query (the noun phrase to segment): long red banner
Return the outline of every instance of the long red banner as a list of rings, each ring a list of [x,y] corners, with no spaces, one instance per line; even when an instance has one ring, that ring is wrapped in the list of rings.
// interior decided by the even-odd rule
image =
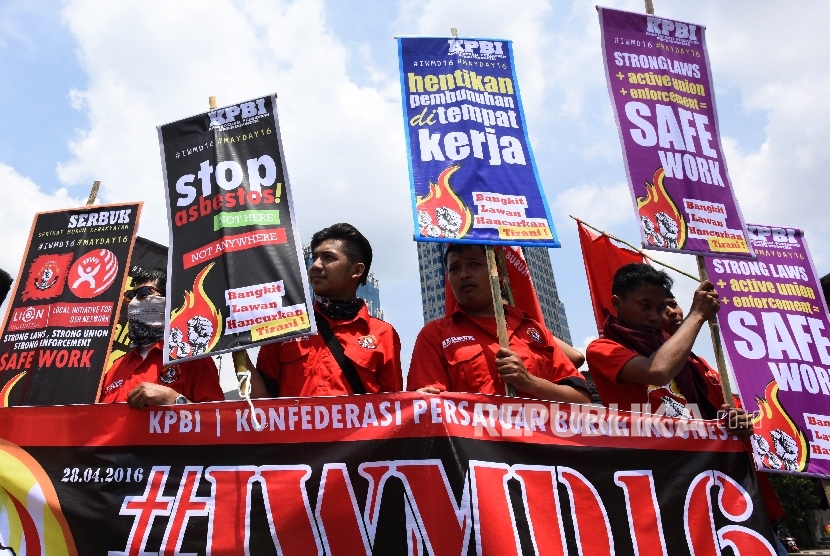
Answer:
[[[619,412],[596,406],[574,406],[489,396],[404,394],[269,400],[256,403],[254,412],[266,429],[255,432],[250,408],[241,401],[175,406],[139,411],[116,405],[0,409],[0,515],[0,545],[12,547],[19,554],[242,554],[483,554],[720,554],[727,546],[741,554],[773,554],[770,530],[749,459],[742,443],[714,422],[682,420]]]

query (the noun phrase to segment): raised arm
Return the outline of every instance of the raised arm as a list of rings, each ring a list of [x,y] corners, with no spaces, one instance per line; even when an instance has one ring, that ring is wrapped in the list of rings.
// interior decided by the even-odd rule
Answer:
[[[670,338],[650,357],[637,356],[629,360],[620,371],[618,380],[634,383],[660,385],[668,384],[680,371],[688,358],[695,340],[704,323],[714,316],[719,309],[718,295],[712,283],[704,280],[696,290],[690,312],[676,333]]]

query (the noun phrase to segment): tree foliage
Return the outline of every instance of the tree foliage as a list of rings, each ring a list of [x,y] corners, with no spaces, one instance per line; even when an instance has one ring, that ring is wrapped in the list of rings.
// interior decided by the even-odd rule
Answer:
[[[819,508],[824,494],[819,484],[815,480],[791,475],[779,474],[768,474],[777,496],[786,514],[779,522],[784,527],[794,536],[800,549],[814,548],[814,543],[812,531],[812,511]]]

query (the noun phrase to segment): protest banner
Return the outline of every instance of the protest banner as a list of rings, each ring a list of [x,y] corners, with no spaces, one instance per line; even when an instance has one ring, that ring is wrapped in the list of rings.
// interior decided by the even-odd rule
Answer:
[[[91,206],[36,214],[16,283],[5,318],[0,346],[0,407],[19,405],[53,405],[91,403],[96,401],[111,344],[113,329],[122,295],[122,289],[142,203]]]
[[[611,411],[602,407],[553,404],[483,395],[398,393],[390,395],[262,400],[255,409],[267,426],[262,432],[254,432],[248,407],[240,401],[137,410],[118,405],[65,408],[12,408],[0,412],[0,493],[16,549],[47,546],[50,554],[321,554],[464,554],[493,555],[540,554],[719,554],[729,546],[736,554],[773,555],[771,532],[752,467],[739,438],[729,437],[717,423]]]
[[[830,362],[830,320],[821,287],[802,230],[775,226],[748,224],[749,237],[758,258],[756,262],[706,258],[707,272],[719,290],[722,303],[717,317],[727,354],[747,410],[757,412],[752,440],[758,470],[802,473],[830,477]]]
[[[165,364],[212,355],[316,331],[315,320],[308,317],[311,303],[281,142],[275,94],[211,111],[158,127],[166,191],[170,234],[168,272]]]
[[[428,241],[560,247],[530,146],[513,59],[511,41],[503,40],[419,37],[402,38],[398,40],[404,118],[416,241]]]
[[[132,252],[124,291],[132,289],[133,285],[133,277],[143,270],[157,268],[166,269],[168,253],[167,247],[141,237],[137,235]],[[112,348],[104,371],[108,371],[114,361],[129,351],[130,342],[128,320],[128,304],[126,300],[121,306],[117,322],[114,328]]]
[[[645,248],[701,255],[742,258],[754,258],[747,239],[746,229],[728,174],[720,137],[713,86],[705,40],[705,27],[658,17],[598,7],[604,65],[611,99],[622,146],[624,163],[640,229],[642,242]]]

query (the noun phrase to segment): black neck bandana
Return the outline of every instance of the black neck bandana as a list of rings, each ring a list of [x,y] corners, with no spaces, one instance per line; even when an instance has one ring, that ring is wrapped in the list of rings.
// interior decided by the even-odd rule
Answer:
[[[348,300],[335,300],[315,295],[315,300],[320,311],[329,318],[337,320],[350,320],[356,317],[359,312],[364,305],[364,301],[359,298]]]

